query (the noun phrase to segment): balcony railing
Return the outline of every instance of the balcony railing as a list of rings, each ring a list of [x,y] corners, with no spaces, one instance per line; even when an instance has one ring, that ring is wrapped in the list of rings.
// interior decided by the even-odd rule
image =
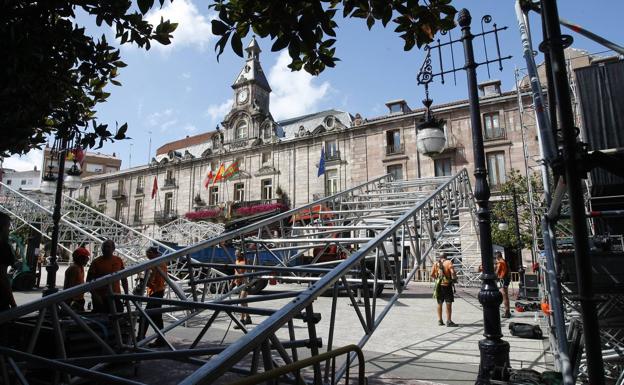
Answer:
[[[177,210],[163,210],[161,211],[156,211],[154,215],[154,219],[156,223],[167,223],[178,218],[178,215]]]
[[[340,151],[339,150],[335,150],[330,152],[325,153],[325,160],[328,161],[337,161],[341,159]]]
[[[262,199],[260,200],[244,201],[234,202],[232,205],[232,209],[234,210],[245,207],[250,207],[259,205],[277,203],[281,202],[281,200],[279,199]]]
[[[171,188],[176,187],[176,179],[174,178],[166,178],[164,182],[164,188]]]
[[[506,132],[505,128],[501,127],[496,127],[498,128],[486,129],[484,131],[484,139],[485,141],[498,140],[502,140],[507,139]]]
[[[405,144],[402,143],[398,144],[391,144],[386,146],[386,155],[392,155],[403,154],[404,152],[404,145]]]
[[[113,190],[112,194],[112,198],[115,199],[122,199],[126,198],[126,193],[124,189],[116,189],[118,190]]]

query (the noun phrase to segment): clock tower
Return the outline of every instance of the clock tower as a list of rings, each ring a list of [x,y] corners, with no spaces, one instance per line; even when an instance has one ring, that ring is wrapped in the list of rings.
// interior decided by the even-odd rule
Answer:
[[[274,127],[273,120],[269,111],[270,87],[259,60],[259,55],[261,51],[254,36],[245,50],[247,54],[246,61],[236,80],[232,86],[234,93],[234,102],[231,110],[227,115],[222,123],[226,131],[225,142],[237,143],[243,146],[247,139],[266,138],[272,136],[262,131],[267,130],[267,126]]]

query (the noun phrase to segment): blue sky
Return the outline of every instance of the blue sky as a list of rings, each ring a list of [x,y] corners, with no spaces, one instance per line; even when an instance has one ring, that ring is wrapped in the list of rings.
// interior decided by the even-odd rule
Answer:
[[[120,74],[121,87],[111,86],[108,91],[112,93],[108,101],[98,107],[98,119],[114,127],[115,122],[130,124],[128,134],[132,139],[107,144],[97,151],[121,155],[123,168],[145,164],[157,148],[167,142],[214,129],[228,111],[233,95],[231,86],[243,64],[243,60],[227,49],[217,63],[214,48],[215,39],[210,32],[210,19],[215,16],[208,11],[209,2],[192,0],[175,0],[147,16],[155,21],[162,17],[180,23],[170,46],[154,46],[148,51],[125,45],[121,47],[123,60],[129,65]],[[285,67],[289,62],[287,54],[270,52],[271,41],[259,40],[262,64],[273,90],[271,97],[271,111],[277,120],[331,108],[335,108],[369,117],[382,115],[386,112],[385,101],[404,98],[412,108],[420,107],[424,89],[416,84],[416,75],[424,58],[424,52],[416,48],[408,52],[403,51],[402,40],[392,30],[376,25],[369,32],[362,20],[339,20],[338,39],[336,56],[341,59],[336,68],[327,70],[316,78],[302,72],[292,73]],[[511,90],[514,85],[514,68],[524,68],[513,0],[456,0],[452,3],[459,9],[467,6],[473,17],[473,32],[479,32],[481,15],[491,14],[496,24],[510,27],[500,34],[502,54],[514,57],[505,63],[503,72],[499,72],[497,66],[490,66],[491,78],[502,80],[503,90]],[[558,0],[561,16],[621,45],[624,41],[618,25],[624,12],[624,2],[619,0]],[[466,98],[465,74],[460,72],[455,86],[450,76],[442,86],[437,78],[430,91],[435,104]],[[5,160],[5,167],[25,170],[41,163],[41,151],[34,151],[23,157],[13,157]],[[574,35],[574,47],[594,52],[605,51],[603,47],[562,27],[562,32]],[[539,18],[532,13],[531,24],[535,46],[542,40]],[[463,63],[463,50],[458,45],[454,52],[457,66]],[[477,60],[483,60],[482,42],[474,41]],[[77,21],[96,31],[91,20],[79,15]],[[488,75],[484,67],[479,70],[479,81],[488,80]],[[491,55],[495,48],[491,41],[487,51]],[[459,38],[459,30],[453,30],[452,35]],[[112,37],[112,32],[105,29],[104,33]]]

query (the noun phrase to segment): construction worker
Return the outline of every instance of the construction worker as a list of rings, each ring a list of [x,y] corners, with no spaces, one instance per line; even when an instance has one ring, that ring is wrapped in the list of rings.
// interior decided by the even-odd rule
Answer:
[[[497,276],[499,285],[499,289],[502,295],[503,299],[504,313],[501,318],[511,318],[508,290],[511,281],[509,268],[505,260],[502,255],[502,253],[498,251],[495,255],[496,257],[496,261],[495,272]]]
[[[162,263],[150,269],[148,279],[146,285],[146,291],[149,298],[163,298],[165,293],[166,286],[166,282],[164,277],[167,273],[167,266],[166,262],[162,262]],[[156,326],[161,330],[163,329],[164,325],[162,313],[155,313],[150,315],[150,317]],[[157,247],[149,247],[146,251],[146,257],[151,260],[160,256],[161,254]],[[147,319],[142,319],[139,332],[139,340],[144,338],[147,330]],[[157,347],[166,345],[166,341],[159,336],[155,341],[149,344],[150,347]],[[148,302],[145,309],[160,309],[163,305],[158,302]]]
[[[65,276],[63,289],[68,289],[72,287],[80,285],[85,282],[85,277],[84,268],[90,260],[90,252],[85,248],[81,246],[72,253],[72,259],[73,263],[69,266],[65,273]],[[84,311],[84,303],[85,305],[84,293],[80,293],[75,297],[71,298],[68,302],[71,308],[77,311]]]
[[[241,250],[236,250],[236,265],[246,265],[246,260],[244,255]],[[249,313],[241,313],[240,323],[247,325],[252,323]],[[235,286],[242,286],[248,283],[248,279],[245,277],[237,277],[234,281]],[[239,292],[239,299],[245,299],[248,295],[247,288],[246,286]],[[235,270],[235,275],[241,275],[245,273],[245,268],[240,268],[236,267]],[[248,307],[247,302],[241,303],[241,307]],[[240,328],[237,324],[234,328],[238,329]]]
[[[124,264],[122,259],[118,256],[114,255],[115,247],[115,242],[111,240],[107,240],[102,243],[102,255],[94,260],[89,267],[87,275],[87,281],[91,281],[120,270],[124,269]],[[110,309],[109,302],[110,293],[108,285],[106,285],[95,289],[91,292],[94,312],[109,312],[115,309]],[[120,281],[116,281],[112,283],[112,292],[115,294],[121,294]],[[115,306],[118,313],[124,310],[120,299],[114,299]],[[128,292],[128,287],[127,280],[124,278],[121,282],[126,293]]]
[[[448,259],[445,253],[440,253],[438,256],[438,262],[434,263],[430,277],[439,281],[439,286],[437,294],[436,292],[437,306],[438,323],[441,327],[445,325],[442,319],[442,304],[446,302],[446,311],[447,319],[446,326],[451,327],[455,327],[459,326],[452,321],[452,306],[454,299],[453,285],[457,278],[452,261]]]

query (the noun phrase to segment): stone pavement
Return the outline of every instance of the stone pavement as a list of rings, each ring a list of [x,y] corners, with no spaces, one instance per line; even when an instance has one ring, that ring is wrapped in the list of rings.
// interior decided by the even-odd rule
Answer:
[[[474,384],[479,362],[478,341],[483,338],[482,310],[477,298],[478,288],[458,288],[453,311],[453,320],[460,325],[455,328],[438,326],[435,311],[435,301],[431,298],[432,285],[428,283],[412,283],[388,314],[363,349],[366,357],[366,371],[370,384],[416,384],[425,385],[431,383],[456,384]],[[540,371],[551,368],[548,364],[552,359],[548,353],[547,328],[544,324],[545,320],[532,312],[514,314],[511,320],[503,320],[502,327],[504,338],[511,346],[511,364],[513,368],[530,368]],[[166,384],[175,383],[193,368],[189,365],[177,364],[175,369],[163,362],[163,370],[152,370],[161,365],[150,365],[148,370],[138,370],[137,380],[152,384]],[[358,341],[360,334],[352,338],[354,328],[360,327],[354,312],[346,310],[336,319],[334,347]],[[232,342],[241,335],[225,317],[219,317],[204,339],[207,345]],[[508,323],[513,322],[539,323],[545,335],[543,340],[530,340],[513,337],[509,334]],[[168,337],[177,346],[184,346],[192,341],[202,326],[202,322],[195,322],[186,328],[178,328]],[[328,315],[331,302],[331,297],[321,297],[314,303],[314,311]],[[16,293],[18,303],[25,303],[40,296],[40,292]],[[303,322],[296,319],[297,338],[302,338],[306,334]],[[289,285],[268,286],[267,292],[289,289]],[[319,326],[319,337],[323,338],[324,348],[327,340],[327,330]],[[384,298],[390,298],[390,291],[386,291],[376,306],[380,310],[384,303]],[[347,298],[341,298],[339,304],[344,310],[349,306]],[[254,324],[262,323],[263,317],[254,317]]]

